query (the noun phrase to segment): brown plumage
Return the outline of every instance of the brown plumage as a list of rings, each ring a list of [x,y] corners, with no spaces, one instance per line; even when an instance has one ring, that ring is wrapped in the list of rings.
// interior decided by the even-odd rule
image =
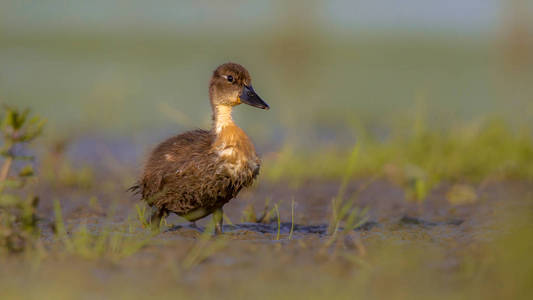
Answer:
[[[155,209],[152,219],[152,224],[159,225],[159,221],[171,211],[193,222],[215,212],[216,230],[220,233],[222,222],[222,207],[239,193],[241,189],[250,186],[259,173],[260,163],[253,144],[244,132],[233,121],[231,117],[232,108],[240,103],[244,103],[268,110],[268,105],[256,94],[251,85],[251,79],[247,70],[239,64],[227,63],[218,67],[213,73],[209,86],[209,93],[213,114],[213,126],[210,131],[202,130],[189,131],[168,139],[156,147],[151,154],[138,185],[131,187],[142,195],[142,199]]]

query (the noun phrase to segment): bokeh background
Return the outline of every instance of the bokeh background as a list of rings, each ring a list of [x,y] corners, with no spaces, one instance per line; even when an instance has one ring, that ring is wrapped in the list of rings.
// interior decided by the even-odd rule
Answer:
[[[0,299],[136,299],[141,298],[228,299],[419,299],[532,299],[533,164],[533,0],[381,0],[361,1],[339,0],[185,1],[101,0],[0,0],[0,104],[29,108],[47,121],[43,135],[33,142],[13,149],[18,156],[35,155],[35,161],[16,161],[6,175],[13,179],[29,163],[36,171],[23,190],[12,187],[8,194],[0,181],[0,205],[9,204],[34,223],[27,247],[22,238],[19,254],[5,254],[2,237],[18,237],[4,219],[0,221]],[[258,181],[225,206],[225,235],[211,237],[209,217],[192,227],[173,214],[159,234],[149,231],[150,208],[125,190],[137,181],[147,154],[160,140],[188,129],[210,127],[211,114],[207,91],[209,78],[216,66],[228,61],[239,62],[251,72],[255,90],[272,106],[268,112],[244,105],[234,109],[234,118],[252,139],[263,161]],[[18,195],[39,195],[24,202],[12,200]],[[16,216],[9,223],[19,225]]]
[[[184,129],[210,126],[210,109],[207,98],[207,83],[212,70],[221,63],[231,61],[241,63],[251,71],[256,89],[273,108],[267,112],[245,107],[236,108],[235,118],[263,148],[288,140],[353,144],[352,128],[362,124],[383,135],[390,129],[409,122],[418,111],[424,110],[431,126],[449,126],[455,122],[490,117],[502,118],[514,122],[531,121],[533,72],[532,3],[525,0],[379,1],[286,1],[276,0],[251,2],[234,0],[226,1],[19,1],[1,0],[0,5],[0,102],[30,107],[49,120],[47,133],[63,135],[94,134],[126,138],[146,136],[161,137]]]

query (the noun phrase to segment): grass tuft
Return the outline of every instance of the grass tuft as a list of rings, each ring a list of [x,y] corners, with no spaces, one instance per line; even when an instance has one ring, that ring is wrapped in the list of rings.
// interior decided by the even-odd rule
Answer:
[[[371,137],[363,132],[355,148],[348,151],[341,147],[316,148],[311,151],[304,149],[296,149],[298,145],[286,144],[277,155],[265,158],[263,174],[266,180],[275,182],[282,181],[297,184],[302,181],[312,179],[321,180],[342,179],[342,185],[339,191],[341,197],[348,181],[353,177],[365,178],[376,176],[388,179],[404,187],[407,197],[418,201],[425,199],[431,189],[441,181],[458,182],[466,181],[476,183],[492,178],[502,180],[508,179],[533,180],[533,141],[531,129],[526,127],[519,130],[513,129],[502,121],[491,120],[479,123],[471,123],[445,130],[423,130],[418,126],[416,130],[408,130],[396,129],[385,137]],[[346,177],[347,171],[351,177]]]

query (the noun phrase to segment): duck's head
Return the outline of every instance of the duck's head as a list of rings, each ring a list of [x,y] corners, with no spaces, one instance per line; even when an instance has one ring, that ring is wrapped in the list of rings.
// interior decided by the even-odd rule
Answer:
[[[226,63],[220,66],[214,71],[210,81],[209,90],[210,99],[213,107],[215,108],[221,106],[232,107],[244,103],[256,107],[264,109],[269,109],[269,105],[261,99],[254,90],[251,83],[251,78],[248,71],[241,65],[234,63]]]

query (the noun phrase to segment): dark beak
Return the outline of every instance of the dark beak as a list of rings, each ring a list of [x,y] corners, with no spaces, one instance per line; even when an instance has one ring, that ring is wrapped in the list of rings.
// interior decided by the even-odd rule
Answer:
[[[268,110],[269,108],[268,104],[263,101],[256,93],[251,85],[247,86],[245,85],[242,92],[240,96],[241,102],[259,108]]]

